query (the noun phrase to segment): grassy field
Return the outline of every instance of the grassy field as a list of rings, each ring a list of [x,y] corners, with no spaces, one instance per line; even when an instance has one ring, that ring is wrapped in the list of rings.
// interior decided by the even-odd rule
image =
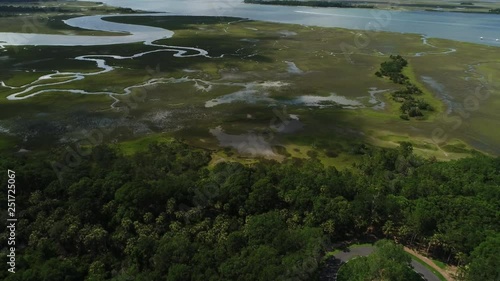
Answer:
[[[429,40],[430,45],[423,44],[420,36],[408,34],[378,33],[369,34],[370,42],[367,47],[345,49],[341,43],[352,43],[357,31],[241,20],[235,18],[173,17],[115,17],[113,21],[148,25],[167,28],[176,32],[173,37],[155,43],[177,46],[197,47],[208,51],[212,58],[202,57],[179,58],[166,51],[126,60],[107,59],[107,64],[114,67],[113,71],[66,84],[41,87],[55,90],[76,89],[114,92],[118,109],[109,107],[115,102],[109,95],[86,95],[58,92],[47,92],[26,100],[10,101],[5,97],[20,90],[0,88],[0,125],[19,138],[12,149],[49,147],[55,143],[70,143],[78,138],[78,132],[106,126],[114,130],[103,137],[106,142],[123,142],[123,150],[129,154],[153,141],[173,137],[180,138],[193,145],[214,150],[214,158],[251,163],[257,156],[281,160],[285,157],[316,158],[326,165],[342,169],[350,167],[359,157],[350,152],[358,145],[364,143],[386,147],[395,147],[402,141],[412,142],[418,154],[445,160],[465,157],[475,149],[499,155],[500,133],[490,130],[499,119],[499,84],[490,78],[500,75],[498,48],[436,39]],[[140,44],[128,44],[102,47],[43,47],[7,48],[0,51],[2,79],[7,85],[21,86],[55,70],[87,73],[98,71],[94,63],[74,60],[77,56],[94,54],[127,56],[157,48]],[[437,110],[425,120],[405,121],[399,118],[399,104],[391,100],[389,93],[400,86],[373,75],[390,54],[400,54],[410,62],[404,74],[424,91],[424,98]],[[467,97],[474,94],[482,84],[489,94],[477,108],[472,108]],[[147,86],[136,86],[152,79],[161,79],[158,84]],[[434,133],[436,128],[444,130],[446,138],[441,135],[438,140]],[[124,89],[135,85],[131,95],[123,96]],[[461,114],[459,103],[465,108]]]

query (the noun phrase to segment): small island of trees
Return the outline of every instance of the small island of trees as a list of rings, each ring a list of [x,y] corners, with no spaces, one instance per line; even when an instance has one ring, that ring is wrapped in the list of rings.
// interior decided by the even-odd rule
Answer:
[[[410,82],[408,77],[402,73],[403,68],[407,66],[409,62],[399,55],[391,55],[390,60],[382,63],[379,70],[374,74],[379,77],[387,77],[396,84],[404,85],[405,88],[391,93],[392,98],[397,102],[401,103],[400,109],[401,113],[400,118],[409,121],[410,117],[421,118],[424,116],[424,111],[433,111],[434,109],[431,105],[422,99],[414,98],[423,95],[423,91]]]

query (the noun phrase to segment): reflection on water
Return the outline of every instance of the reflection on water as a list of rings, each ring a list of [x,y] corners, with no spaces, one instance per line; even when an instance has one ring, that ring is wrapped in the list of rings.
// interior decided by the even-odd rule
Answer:
[[[295,63],[294,62],[286,61],[284,62],[286,63],[288,67],[287,69],[288,73],[297,74],[303,73],[303,71],[297,67]]]
[[[349,99],[343,96],[337,95],[333,93],[328,96],[318,96],[308,95],[300,96],[292,100],[288,103],[295,105],[303,105],[313,107],[323,107],[335,105],[339,105],[345,108],[351,109],[358,108],[364,106],[358,101]]]
[[[170,13],[142,14],[151,16],[186,15],[225,16],[233,16],[267,21],[329,27],[339,27],[352,29],[373,30],[373,26],[378,26],[377,30],[397,32],[422,34],[428,37],[434,37],[496,46],[500,46],[500,17],[492,14],[472,14],[450,13],[381,11],[369,9],[313,8],[304,7],[274,6],[245,4],[237,0],[205,0],[201,1],[193,0],[145,0],[141,1],[121,0],[104,0],[103,2],[116,6],[129,7],[141,10],[161,11]],[[82,46],[120,44],[136,42],[150,42],[163,38],[168,38],[172,36],[172,32],[161,28],[108,22],[102,20],[103,16],[87,16],[70,19],[64,22],[68,25],[85,29],[103,31],[123,33],[123,36],[75,36],[22,33],[0,33],[0,46],[5,45],[41,45]],[[293,36],[297,33],[285,30],[279,32],[283,36]]]
[[[218,105],[231,103],[236,102],[244,102],[249,103],[266,102],[270,104],[274,104],[277,102],[275,100],[269,97],[269,90],[273,88],[280,88],[289,84],[278,81],[267,81],[261,83],[255,82],[245,83],[247,84],[239,83],[231,83],[234,85],[238,85],[244,87],[244,89],[210,100],[205,103],[206,108],[213,107]]]
[[[276,131],[280,133],[284,133],[287,134],[296,132],[301,130],[304,128],[304,124],[300,121],[297,119],[293,119],[291,115],[290,116],[291,119],[287,120],[285,120],[278,125],[272,125],[271,128]]]
[[[235,149],[240,153],[244,154],[248,154],[254,156],[263,156],[269,158],[275,158],[278,156],[273,150],[270,143],[266,140],[265,140],[264,136],[253,133],[249,133],[238,135],[233,135],[225,133],[220,126],[209,130],[210,133],[217,138],[221,146],[226,147],[231,147]]]
[[[370,96],[369,101],[369,103],[373,105],[372,108],[376,110],[383,110],[385,107],[385,102],[378,98],[377,97],[378,94],[382,94],[388,91],[389,90],[379,90],[375,87],[372,87],[368,92]]]
[[[426,76],[421,76],[423,82],[430,86],[447,107],[446,113],[451,114],[457,106],[461,106],[459,102],[458,104],[454,99],[447,91],[444,85],[438,82],[434,79],[432,77]]]
[[[257,82],[252,82],[244,84],[240,83],[233,83],[232,85],[239,85],[244,87],[244,89],[210,100],[205,103],[205,107],[212,107],[223,104],[227,104],[235,102],[255,103],[262,102],[271,106],[279,104],[290,105],[295,105],[321,108],[326,107],[339,106],[346,109],[362,108],[364,106],[361,102],[331,93],[329,96],[304,95],[289,99],[277,99],[270,97],[270,89],[278,89],[289,84],[279,81],[267,81],[259,83]]]
[[[297,33],[292,31],[284,30],[283,30],[279,32],[279,34],[285,37],[293,36],[297,35]]]
[[[174,14],[224,16],[233,16],[275,22],[301,24],[305,25],[367,30],[376,26],[383,31],[424,34],[430,37],[448,39],[496,46],[500,46],[500,42],[495,40],[500,38],[500,16],[492,14],[456,13],[444,12],[410,11],[393,11],[369,9],[317,8],[307,7],[279,6],[246,4],[239,0],[144,0],[140,1],[134,0],[102,0],[106,4],[150,11],[167,12]]]

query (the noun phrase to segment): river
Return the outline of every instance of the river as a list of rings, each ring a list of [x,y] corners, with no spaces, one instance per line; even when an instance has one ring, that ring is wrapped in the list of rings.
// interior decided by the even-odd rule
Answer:
[[[245,4],[240,0],[104,0],[101,1],[110,5],[157,12],[166,12],[174,14],[219,16],[233,16],[275,22],[300,24],[317,26],[367,30],[368,29],[404,33],[413,33],[425,35],[431,37],[498,46],[500,46],[500,15],[490,14],[414,11],[401,11],[368,9],[300,7]]]
[[[245,4],[240,0],[103,0],[105,4],[161,13],[155,15],[194,15],[217,16],[233,16],[266,21],[328,27],[337,27],[362,30],[370,30],[420,34],[432,38],[439,38],[490,45],[500,47],[500,15],[488,14],[412,11],[401,11],[366,9],[318,8]],[[71,19],[65,22],[71,26],[94,30],[123,32],[126,36],[75,36],[0,32],[0,45],[59,45],[64,46],[87,45],[100,45],[119,44],[137,42],[148,42],[172,36],[172,32],[160,28],[113,23],[102,20],[102,16],[90,16]]]

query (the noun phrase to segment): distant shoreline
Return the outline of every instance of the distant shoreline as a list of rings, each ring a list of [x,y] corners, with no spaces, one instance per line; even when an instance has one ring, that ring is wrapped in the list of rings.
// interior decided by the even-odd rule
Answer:
[[[344,2],[322,1],[314,1],[292,0],[244,0],[244,3],[251,4],[269,5],[292,6],[320,7],[325,8],[325,7],[344,8],[357,8],[372,9],[376,8],[375,5],[363,4],[352,4],[348,2]]]
[[[464,5],[466,4],[458,5],[421,4],[417,3],[413,4],[408,3],[394,4],[388,2],[360,1],[340,1],[318,0],[244,0],[243,2],[247,4],[269,5],[288,6],[299,6],[325,8],[352,8],[369,9],[392,10],[407,10],[404,8],[408,8],[411,10],[416,9],[428,12],[442,12],[465,13],[488,14],[500,14],[500,8],[498,9],[482,6]]]

